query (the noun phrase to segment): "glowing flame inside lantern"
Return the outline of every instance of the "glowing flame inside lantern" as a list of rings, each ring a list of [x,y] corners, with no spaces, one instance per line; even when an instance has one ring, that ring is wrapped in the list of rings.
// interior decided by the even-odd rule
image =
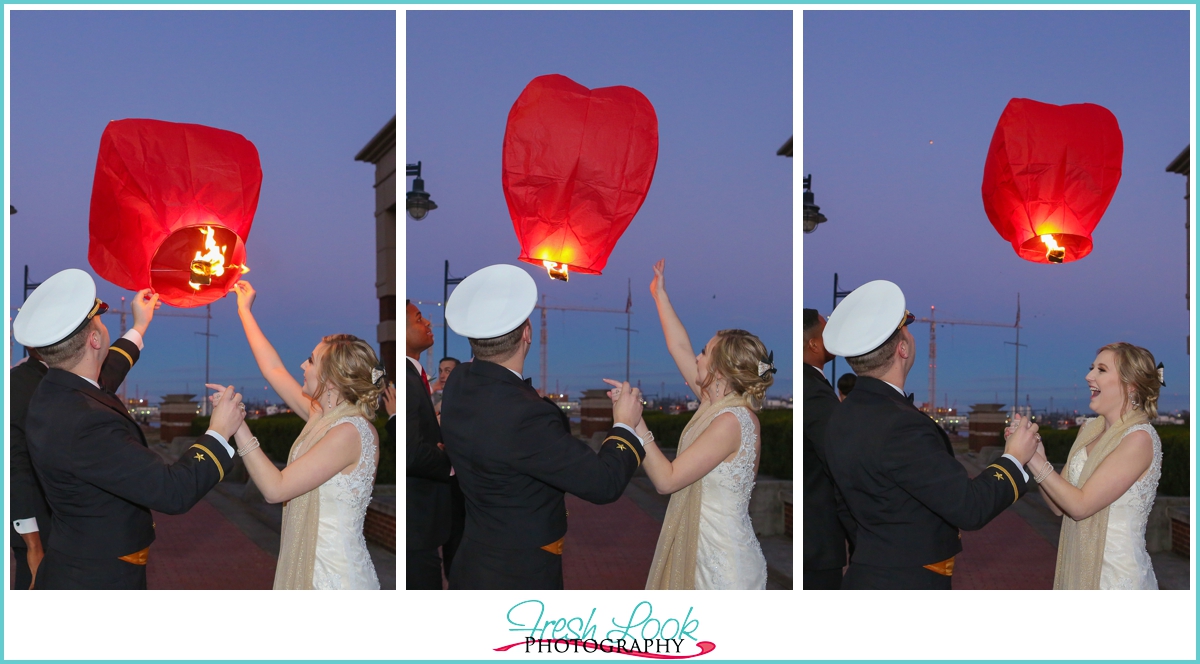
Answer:
[[[1063,263],[1065,256],[1065,248],[1060,246],[1051,234],[1044,234],[1039,237],[1047,247],[1046,257],[1049,262],[1054,263]]]
[[[224,266],[226,246],[217,246],[214,237],[214,233],[211,227],[206,227],[200,231],[205,237],[204,246],[206,253],[198,251],[190,265],[191,273],[189,284],[193,289],[199,290],[201,286],[210,284],[213,276],[219,277],[224,274]]]
[[[559,263],[547,260],[543,260],[543,264],[546,268],[549,276],[553,279],[560,280],[565,282],[569,280],[569,265],[566,263]]]

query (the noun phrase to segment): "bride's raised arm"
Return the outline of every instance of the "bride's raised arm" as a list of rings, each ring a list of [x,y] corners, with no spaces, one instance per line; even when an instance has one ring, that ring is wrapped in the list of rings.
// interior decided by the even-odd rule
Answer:
[[[312,408],[312,401],[307,395],[303,394],[301,386],[286,368],[279,355],[264,335],[251,312],[256,292],[247,281],[238,281],[234,286],[238,303],[238,312],[248,341],[261,373],[274,390],[295,413],[307,422]]]
[[[666,293],[664,273],[665,267],[665,259],[660,259],[653,267],[654,277],[650,285],[651,294],[655,300],[667,347],[682,376],[697,397],[701,398],[701,391],[697,383],[698,372],[695,355],[685,328],[673,308]]]

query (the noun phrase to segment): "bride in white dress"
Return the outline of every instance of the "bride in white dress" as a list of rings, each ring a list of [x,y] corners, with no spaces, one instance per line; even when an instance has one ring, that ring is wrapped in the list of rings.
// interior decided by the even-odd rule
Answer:
[[[666,295],[663,260],[654,265],[655,276],[651,285],[669,351],[685,380],[700,400],[699,408],[683,432],[674,462],[661,453],[644,421],[638,423],[637,432],[645,443],[644,469],[659,492],[672,495],[647,582],[647,589],[765,589],[767,575],[766,564],[747,509],[759,466],[760,428],[756,414],[775,371],[766,348],[756,336],[741,330],[721,330],[695,355],[687,334]]]
[[[303,385],[293,378],[259,328],[250,310],[256,293],[247,281],[235,284],[240,318],[259,368],[273,389],[307,424],[290,450],[287,465],[281,472],[262,451],[245,423],[234,435],[236,443],[251,478],[269,503],[285,502],[281,540],[274,589],[380,589],[380,585],[362,533],[366,509],[371,500],[379,456],[378,434],[371,424],[383,386],[383,373],[371,345],[355,336],[342,334],[325,336],[301,366],[304,373]]]
[[[1161,474],[1162,449],[1158,434],[1148,422],[1157,416],[1157,402],[1162,379],[1148,350],[1122,342],[1101,348],[1086,378],[1091,391],[1090,407],[1099,415],[1082,426],[1061,475],[1053,471],[1041,446],[1028,466],[1050,508],[1063,518],[1054,585],[1054,589],[1159,589],[1145,542],[1146,527]]]

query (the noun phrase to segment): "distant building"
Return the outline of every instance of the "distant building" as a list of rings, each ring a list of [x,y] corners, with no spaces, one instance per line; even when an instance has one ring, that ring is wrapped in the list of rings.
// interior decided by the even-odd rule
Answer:
[[[161,423],[160,436],[161,442],[170,443],[175,437],[188,435],[193,420],[200,415],[200,404],[193,401],[197,396],[193,394],[169,394],[164,396],[160,409],[160,419]]]
[[[793,400],[791,396],[781,397],[768,398],[764,400],[763,407],[765,409],[793,409]]]
[[[997,446],[1003,446],[1003,433],[1009,416],[1001,410],[1005,404],[990,403],[972,404],[968,419],[969,432],[968,443],[970,450],[977,452],[984,447]]]
[[[375,285],[379,306],[379,322],[377,328],[380,355],[390,382],[396,381],[396,212],[396,119],[394,116],[356,156],[354,160],[375,164],[375,187],[376,262],[377,273]]]

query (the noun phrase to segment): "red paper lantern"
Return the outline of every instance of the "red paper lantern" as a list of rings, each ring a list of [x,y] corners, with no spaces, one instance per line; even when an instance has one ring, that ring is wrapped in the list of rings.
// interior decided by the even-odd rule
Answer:
[[[118,286],[132,290],[153,288],[163,302],[180,307],[197,307],[225,296],[245,269],[245,246],[259,199],[262,176],[258,153],[253,144],[239,134],[204,126],[143,119],[128,119],[110,122],[102,134],[92,193],[89,229],[89,261],[98,275]]]
[[[1115,116],[1105,108],[1094,104],[1053,105],[1016,97],[1008,102],[995,129],[985,163],[982,190],[984,208],[991,223],[1023,259],[1040,263],[1062,263],[1080,259],[1090,253],[1093,245],[1091,234],[1109,205],[1120,180],[1124,141]]]
[[[551,276],[565,281],[570,271],[588,274],[601,274],[615,245],[643,203],[652,181],[658,154],[657,117],[648,99],[635,89],[619,86],[590,90],[559,74],[536,77],[527,85],[510,110],[504,138],[502,183],[509,211],[521,248],[520,261],[546,266]]]

